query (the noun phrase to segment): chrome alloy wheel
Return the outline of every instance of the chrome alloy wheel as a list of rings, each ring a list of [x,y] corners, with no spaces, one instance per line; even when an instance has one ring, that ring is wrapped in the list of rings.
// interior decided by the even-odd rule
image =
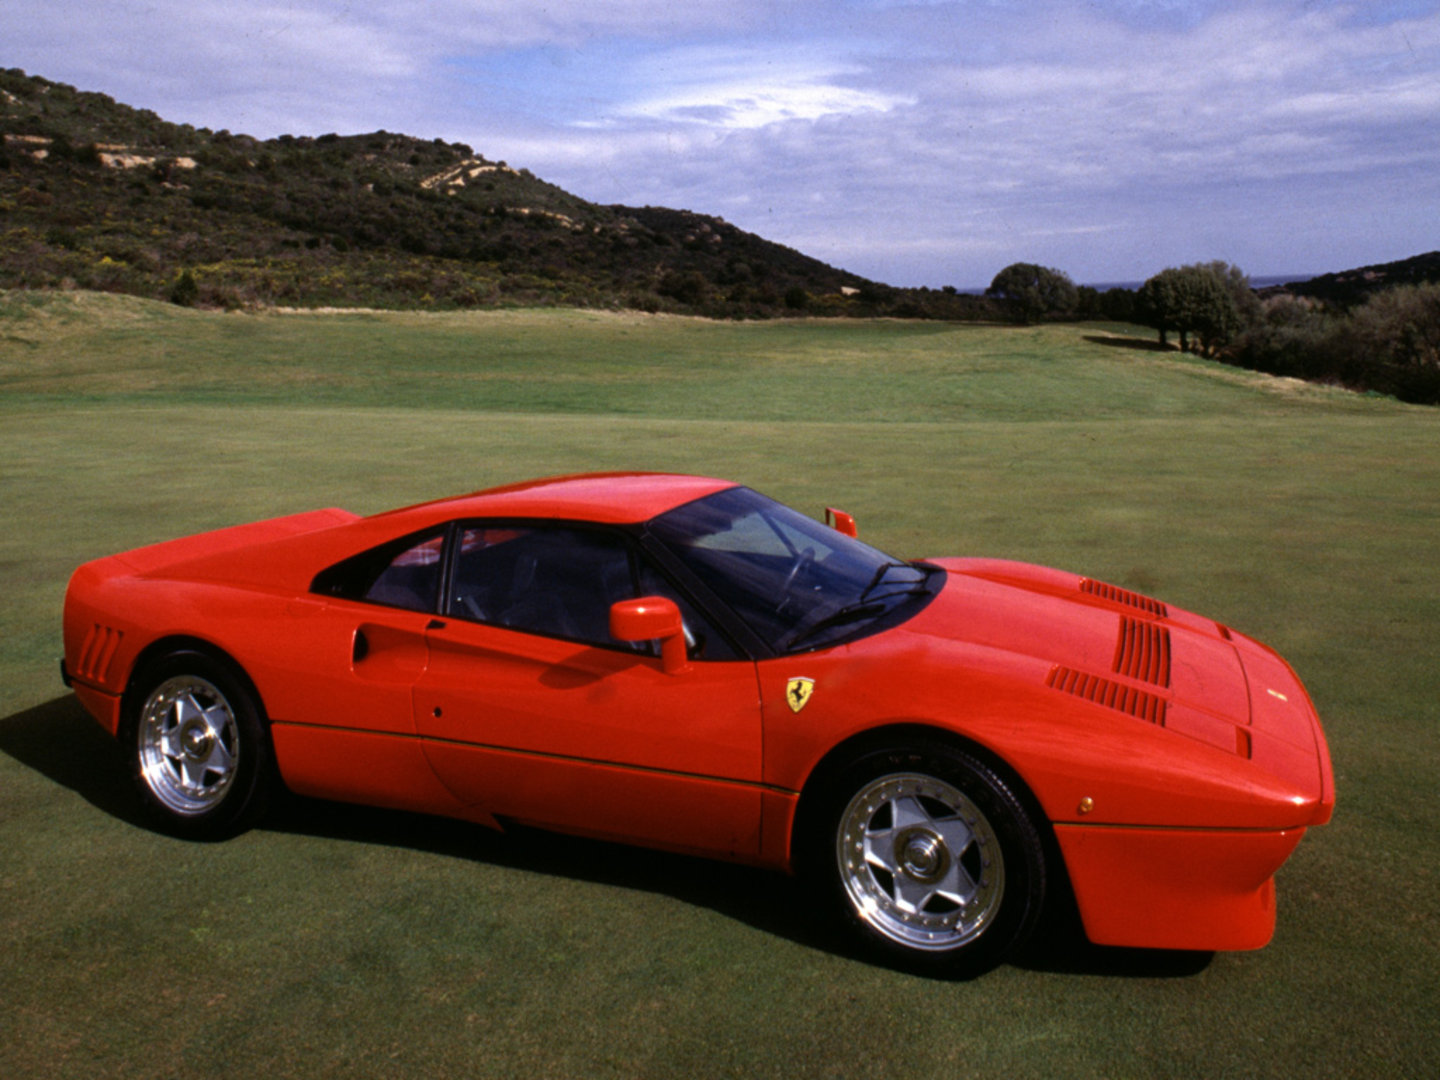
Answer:
[[[860,789],[841,816],[835,844],[841,879],[856,914],[881,934],[905,946],[934,951],[952,950],[977,939],[992,924],[1001,905],[1005,888],[1004,863],[996,833],[988,819],[965,794],[947,782],[917,772],[879,776]]]
[[[154,688],[141,709],[137,736],[140,772],[148,788],[166,809],[183,816],[199,815],[222,803],[235,777],[239,759],[239,727],[231,705],[213,683],[194,675],[180,675],[167,679]]]

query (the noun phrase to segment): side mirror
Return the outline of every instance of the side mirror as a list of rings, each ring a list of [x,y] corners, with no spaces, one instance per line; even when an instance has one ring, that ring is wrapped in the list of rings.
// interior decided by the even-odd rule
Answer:
[[[679,608],[673,601],[665,597],[651,596],[619,601],[610,606],[610,635],[619,641],[632,642],[660,639],[662,667],[666,673],[675,674],[688,669],[683,621]]]
[[[835,508],[827,507],[825,511],[825,523],[842,534],[855,539],[859,534],[854,516]]]

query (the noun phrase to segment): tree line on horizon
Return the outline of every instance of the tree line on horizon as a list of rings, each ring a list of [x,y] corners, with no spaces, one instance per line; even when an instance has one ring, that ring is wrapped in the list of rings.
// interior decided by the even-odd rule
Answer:
[[[1011,320],[1024,325],[1050,319],[1101,319],[1139,324],[1157,330],[1157,348],[1171,348],[1171,334],[1178,349],[1258,371],[1386,394],[1411,403],[1440,404],[1440,280],[1423,280],[1428,273],[1440,276],[1440,252],[1395,264],[1400,283],[1388,284],[1383,268],[1324,277],[1307,291],[1300,285],[1255,291],[1242,269],[1221,260],[1164,268],[1134,290],[1117,287],[1102,291],[1075,285],[1063,271],[1028,263],[1014,263],[997,273],[985,295],[1002,305]]]

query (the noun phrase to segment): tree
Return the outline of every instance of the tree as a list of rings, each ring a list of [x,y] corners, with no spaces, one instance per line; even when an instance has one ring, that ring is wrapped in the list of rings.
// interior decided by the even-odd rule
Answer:
[[[1119,322],[1132,322],[1136,317],[1136,291],[1117,286],[1108,289],[1100,295],[1099,306],[1101,314],[1106,319]]]
[[[1070,278],[1061,271],[1026,263],[1014,263],[997,273],[985,295],[1000,299],[1010,310],[1015,321],[1022,324],[1032,324],[1049,314],[1073,312],[1077,303],[1077,290]]]
[[[1221,260],[1215,260],[1202,265],[1215,273],[1230,293],[1235,303],[1236,310],[1243,327],[1247,328],[1258,324],[1264,317],[1260,301],[1253,289],[1248,275],[1237,266]]]
[[[1177,322],[1181,305],[1179,296],[1178,269],[1168,268],[1146,280],[1137,293],[1137,318],[1140,322],[1157,330],[1159,344],[1163,347],[1168,346],[1168,333],[1173,329],[1178,329]],[[1182,350],[1186,347],[1182,338]]]
[[[1195,264],[1177,268],[1167,268],[1145,282],[1137,297],[1137,314],[1142,322],[1157,329],[1161,346],[1167,344],[1167,333],[1172,329],[1179,333],[1181,351],[1190,351],[1193,334],[1200,353],[1211,356],[1241,329],[1241,319],[1231,287],[1214,265]]]

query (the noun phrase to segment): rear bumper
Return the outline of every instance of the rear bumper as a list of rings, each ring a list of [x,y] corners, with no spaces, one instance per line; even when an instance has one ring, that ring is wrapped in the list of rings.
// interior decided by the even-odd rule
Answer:
[[[1277,830],[1225,830],[1056,825],[1055,832],[1063,853],[1087,936],[1095,944],[1132,947],[1205,950],[1243,950],[1260,948],[1269,942],[1275,927],[1274,875],[1304,835],[1304,828]]]

